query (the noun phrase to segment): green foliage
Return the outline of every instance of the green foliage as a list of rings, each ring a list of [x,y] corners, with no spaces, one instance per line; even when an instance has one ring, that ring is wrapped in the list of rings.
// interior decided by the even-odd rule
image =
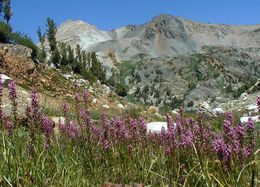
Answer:
[[[256,80],[252,80],[250,81],[249,81],[244,84],[235,91],[233,92],[233,96],[234,98],[238,98],[241,94],[245,92],[250,88],[256,83]]]
[[[52,53],[50,60],[50,62],[51,62],[56,66],[54,67],[59,67],[60,65],[60,59],[61,61],[60,53],[58,49],[55,49]]]
[[[68,57],[67,44],[63,42],[62,42],[60,43],[59,44],[60,53],[61,59],[61,65],[65,66],[69,64],[68,59]]]
[[[47,55],[44,49],[43,47],[43,49],[39,49],[37,55],[37,59],[41,62],[45,62],[47,57]]]
[[[11,10],[11,1],[9,0],[1,0],[0,3],[0,16],[1,20],[3,20],[8,24],[11,18],[11,17],[13,14]]]
[[[188,102],[187,106],[189,107],[193,107],[194,106],[194,102],[193,101],[189,101],[191,102]]]
[[[92,52],[90,56],[91,56],[91,65],[90,70],[95,77],[96,75],[97,79],[98,79],[103,83],[105,82],[106,78],[106,70],[102,65],[100,61],[98,60],[95,52]]]
[[[120,96],[124,97],[127,96],[127,92],[128,90],[126,85],[121,82],[119,83],[117,83],[116,86],[115,92]]]
[[[47,37],[48,39],[51,52],[54,52],[57,47],[56,44],[57,44],[56,40],[56,36],[55,36],[57,31],[57,27],[53,19],[52,19],[48,17],[46,20],[47,21],[46,23],[47,31],[46,29]]]
[[[183,106],[184,100],[185,99],[177,98],[178,97],[174,97],[172,98],[170,103],[164,103],[164,107],[163,105],[164,110],[171,110],[179,108],[182,106]]]
[[[80,70],[80,74],[87,80],[91,83],[93,83],[97,81],[97,77],[90,72],[90,71],[85,68],[84,68]]]
[[[32,55],[31,53],[32,58],[35,58],[37,55],[38,49],[37,47],[30,38],[26,35],[19,32],[12,32],[12,28],[10,25],[3,22],[0,22],[0,42],[6,43],[10,43],[22,45],[32,49]]]
[[[11,42],[12,36],[12,27],[10,25],[0,21],[0,42],[5,43]]]

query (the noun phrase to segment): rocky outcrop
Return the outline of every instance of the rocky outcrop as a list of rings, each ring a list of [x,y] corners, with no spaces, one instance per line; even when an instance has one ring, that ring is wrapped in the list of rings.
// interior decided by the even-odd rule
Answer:
[[[2,73],[13,76],[18,77],[26,76],[34,74],[36,67],[35,63],[33,61],[30,57],[31,57],[31,49],[28,48],[20,45],[4,44],[0,43],[0,68],[2,72]]]
[[[11,53],[13,55],[17,55],[25,57],[31,57],[32,49],[29,48],[21,45],[8,44],[0,43],[0,49],[7,52]]]

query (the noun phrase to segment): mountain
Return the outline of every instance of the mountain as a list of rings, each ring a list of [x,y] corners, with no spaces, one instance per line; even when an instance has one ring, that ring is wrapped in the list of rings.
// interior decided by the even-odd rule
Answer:
[[[122,79],[127,91],[127,95],[130,101],[137,101],[149,105],[154,105],[173,109],[183,105],[197,108],[202,101],[206,100],[216,107],[223,105],[229,101],[237,98],[250,87],[255,84],[260,76],[260,25],[254,25],[246,26],[203,23],[192,21],[179,17],[174,17],[170,15],[162,14],[154,18],[149,22],[142,25],[130,25],[109,31],[101,31],[96,27],[82,21],[75,21],[69,20],[59,26],[56,36],[58,41],[68,43],[74,48],[78,43],[84,50],[97,52],[100,60],[108,67],[109,84],[115,88],[118,83],[122,84]],[[253,92],[259,92],[259,85]]]
[[[197,53],[202,51],[202,46],[220,46],[238,48],[260,47],[260,25],[243,26],[203,23],[192,21],[179,17],[174,17],[170,15],[163,14],[154,18],[149,22],[142,25],[130,25],[109,31],[102,31],[94,26],[82,21],[75,21],[69,20],[58,27],[57,38],[58,41],[67,42],[74,46],[79,43],[85,50],[94,51],[106,54],[113,51],[120,60],[128,60],[135,55],[142,53],[148,55],[153,58],[164,56],[170,57]]]

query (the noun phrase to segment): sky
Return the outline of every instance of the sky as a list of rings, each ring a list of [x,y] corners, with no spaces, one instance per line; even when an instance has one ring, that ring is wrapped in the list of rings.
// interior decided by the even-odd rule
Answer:
[[[149,21],[154,17],[160,14],[170,14],[173,16],[180,16],[190,20],[202,22],[227,24],[240,25],[260,24],[260,0],[11,0],[11,6],[13,14],[10,23],[12,26],[14,31],[19,31],[30,36],[34,42],[38,42],[37,29],[40,26],[43,31],[46,29],[45,25],[47,16],[48,17],[52,18],[58,26],[69,19],[76,20],[82,20],[91,24],[102,30],[110,30],[131,24],[142,24]]]

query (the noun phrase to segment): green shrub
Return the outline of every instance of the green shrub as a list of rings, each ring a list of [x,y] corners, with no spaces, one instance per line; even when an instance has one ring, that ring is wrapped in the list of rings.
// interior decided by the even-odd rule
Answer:
[[[128,90],[126,85],[122,83],[117,83],[116,86],[116,90],[115,90],[118,95],[123,97],[127,96],[127,90]]]
[[[12,27],[10,25],[0,21],[0,42],[2,43],[6,43],[10,42],[10,41],[12,37]]]

